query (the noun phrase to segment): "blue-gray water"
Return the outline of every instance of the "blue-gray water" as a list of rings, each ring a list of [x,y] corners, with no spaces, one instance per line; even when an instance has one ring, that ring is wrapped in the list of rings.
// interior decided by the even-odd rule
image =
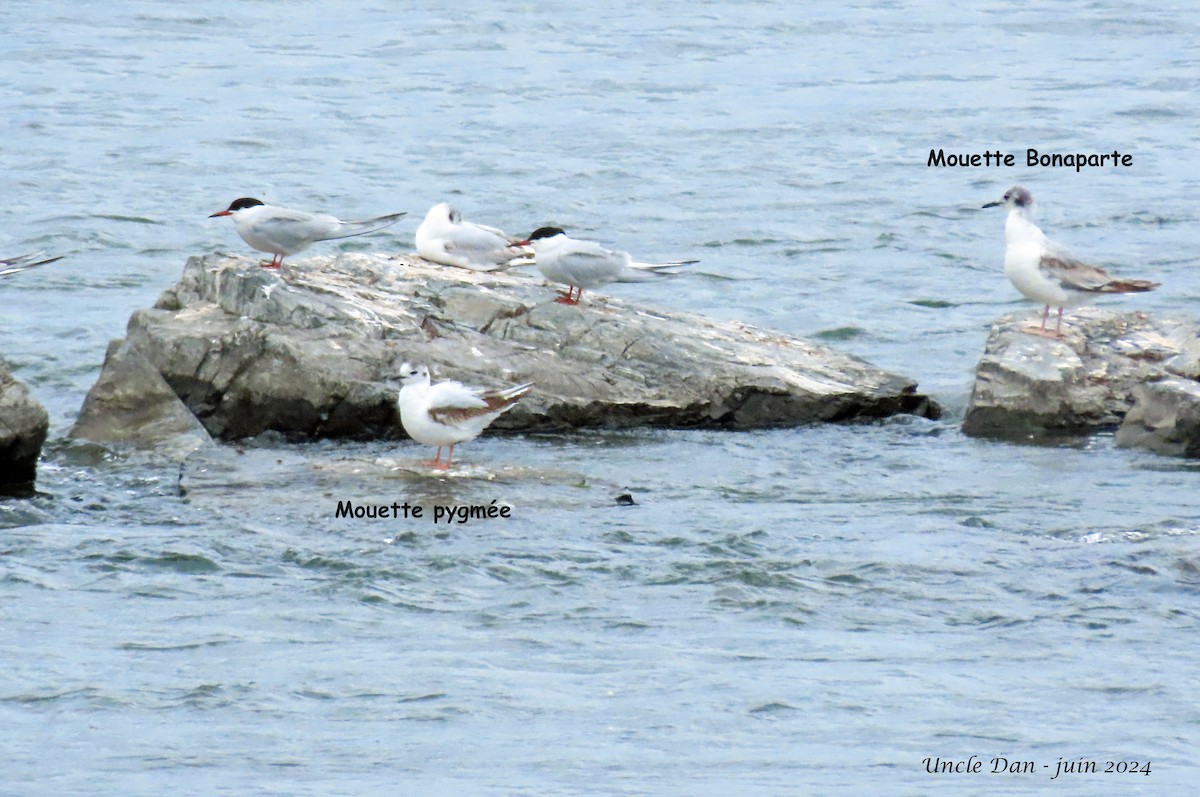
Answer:
[[[943,8],[941,3],[780,3],[444,4],[75,2],[40,0],[0,8],[0,254],[45,248],[69,258],[0,284],[0,349],[53,416],[37,499],[0,501],[0,793],[16,795],[243,794],[347,795],[654,794],[1189,794],[1200,740],[1196,465],[1115,448],[1107,435],[1061,447],[1024,447],[965,439],[957,427],[990,320],[1023,305],[1001,273],[1003,213],[977,210],[1016,182],[1032,189],[1049,233],[1123,275],[1161,280],[1158,292],[1110,302],[1166,315],[1196,308],[1200,17],[1191,4],[1104,2]],[[653,431],[481,439],[459,451],[464,460],[511,474],[497,481],[395,478],[388,464],[425,454],[410,444],[248,442],[184,467],[68,443],[64,437],[112,337],[177,276],[188,254],[247,250],[225,220],[205,218],[241,195],[354,218],[407,209],[412,217],[384,233],[322,249],[410,251],[414,226],[433,202],[452,200],[471,218],[519,232],[548,222],[648,257],[701,257],[703,274],[666,285],[614,285],[613,294],[815,337],[914,377],[949,408],[948,418],[741,434]],[[928,149],[1133,153],[1124,169],[928,169]],[[335,519],[339,499],[513,505],[513,517],[454,525]],[[1033,775],[927,775],[922,758],[1035,760]],[[1058,759],[1152,762],[1147,775],[1052,775]],[[627,489],[638,506],[611,505]]]

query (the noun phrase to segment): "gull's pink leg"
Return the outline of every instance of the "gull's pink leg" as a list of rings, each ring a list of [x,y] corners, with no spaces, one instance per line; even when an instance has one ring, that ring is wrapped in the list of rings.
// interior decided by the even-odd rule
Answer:
[[[1029,326],[1023,327],[1022,331],[1039,336],[1050,338],[1056,338],[1061,337],[1061,333],[1052,333],[1046,329],[1046,324],[1048,317],[1050,306],[1046,305],[1044,309],[1040,327],[1036,328]],[[1061,318],[1062,308],[1059,308],[1059,321],[1061,325]]]
[[[446,467],[441,462],[440,457],[442,448],[440,445],[437,450],[437,454],[433,460],[425,460],[421,462],[421,464],[436,468],[442,468]]]

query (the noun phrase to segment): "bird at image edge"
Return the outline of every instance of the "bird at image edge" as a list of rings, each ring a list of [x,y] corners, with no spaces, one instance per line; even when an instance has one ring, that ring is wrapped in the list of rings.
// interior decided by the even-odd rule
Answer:
[[[11,275],[29,269],[55,262],[63,258],[61,256],[45,258],[45,252],[38,252],[7,258],[0,258],[0,277]]]

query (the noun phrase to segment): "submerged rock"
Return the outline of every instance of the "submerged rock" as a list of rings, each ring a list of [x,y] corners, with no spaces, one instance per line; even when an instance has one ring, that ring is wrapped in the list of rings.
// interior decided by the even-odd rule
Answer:
[[[158,372],[134,346],[126,341],[118,340],[110,343],[100,376],[89,392],[70,436],[102,443],[128,444],[169,454],[184,454],[213,443],[202,425],[177,397]]]
[[[1181,319],[1154,319],[1137,312],[1121,313],[1088,307],[1072,313],[1064,326],[1064,339],[1053,340],[1023,332],[1033,318],[1025,313],[1002,317],[992,326],[963,423],[965,434],[1014,439],[1083,432],[1143,421],[1166,430],[1166,404],[1183,408],[1191,389],[1184,386],[1200,375],[1200,346],[1196,321]],[[1134,415],[1131,411],[1139,400],[1155,402],[1158,408]],[[1128,444],[1150,444],[1130,431],[1120,438]]]
[[[29,392],[27,388],[13,377],[7,363],[0,356],[0,486],[32,484],[35,480],[37,462],[49,428],[48,412]]]
[[[534,381],[534,392],[494,424],[497,429],[552,430],[593,425],[750,428],[881,417],[904,412],[936,417],[938,405],[917,391],[914,382],[827,347],[737,323],[725,323],[682,312],[668,312],[592,294],[577,308],[554,303],[554,292],[539,279],[519,273],[483,273],[434,265],[415,257],[354,254],[312,258],[273,272],[240,258],[191,257],[179,282],[162,295],[154,308],[133,313],[126,340],[141,353],[214,437],[235,438],[272,430],[309,436],[399,436],[395,378],[403,361],[429,363],[438,379],[457,379],[481,387]]]

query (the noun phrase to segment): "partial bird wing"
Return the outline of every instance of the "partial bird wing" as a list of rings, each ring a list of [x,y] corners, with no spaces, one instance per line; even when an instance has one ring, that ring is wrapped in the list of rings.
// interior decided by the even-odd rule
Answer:
[[[436,422],[446,425],[453,425],[488,415],[502,412],[510,408],[532,388],[532,382],[504,389],[477,391],[456,382],[441,382],[431,387],[429,416]]]
[[[45,252],[37,252],[0,260],[0,276],[6,276],[62,259],[62,257],[44,258]]]
[[[1122,293],[1150,291],[1159,284],[1150,281],[1133,279],[1127,280],[1114,278],[1101,268],[1085,263],[1073,257],[1066,247],[1048,239],[1045,243],[1045,252],[1039,260],[1039,270],[1050,279],[1058,281],[1063,289],[1099,293]]]
[[[471,265],[485,266],[489,270],[510,260],[525,254],[524,248],[513,246],[513,240],[498,229],[471,223],[461,223],[448,235],[444,245],[445,251],[466,257]]]
[[[609,250],[594,242],[573,240],[570,247],[556,253],[552,263],[547,265],[551,270],[562,274],[583,285],[599,285],[615,281],[632,260],[627,253]]]
[[[341,228],[342,222],[332,216],[284,208],[271,207],[269,213],[265,212],[249,219],[248,233],[277,244],[286,250],[302,250],[312,243],[332,237],[336,237]]]

